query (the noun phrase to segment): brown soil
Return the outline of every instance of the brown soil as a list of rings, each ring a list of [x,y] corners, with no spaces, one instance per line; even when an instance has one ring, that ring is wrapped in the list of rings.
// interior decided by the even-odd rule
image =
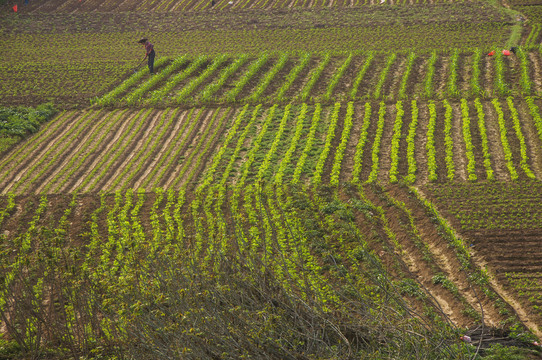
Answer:
[[[537,179],[542,180],[542,148],[540,145],[540,139],[536,128],[533,122],[532,116],[526,114],[530,114],[527,104],[523,103],[516,105],[520,118],[520,123],[523,127],[522,129],[525,139],[528,155],[530,167]]]
[[[80,166],[84,173],[81,173],[77,176],[73,176],[71,181],[69,181],[59,190],[62,192],[72,192],[79,188],[79,187],[93,171],[96,172],[105,162],[107,157],[111,156],[109,153],[125,133],[130,130],[129,125],[133,126],[134,117],[139,119],[138,112],[134,111],[127,114],[123,120],[119,122],[119,127],[110,134],[104,141],[105,146],[96,151],[94,156],[89,156],[85,162]]]
[[[188,111],[184,111],[177,114],[177,118],[174,119],[174,123],[170,127],[168,133],[163,137],[163,141],[164,141],[162,146],[157,146],[154,154],[149,157],[150,163],[146,166],[142,167],[142,171],[139,175],[134,177],[134,183],[129,186],[138,189],[142,187],[143,182],[146,182],[150,173],[155,170],[162,158],[166,153],[171,150],[172,144],[175,139],[179,140],[179,132],[186,118]],[[150,185],[148,189],[149,190],[151,189]]]
[[[491,159],[492,167],[494,171],[495,179],[499,181],[510,181],[510,175],[507,168],[501,141],[497,116],[493,104],[488,102],[483,104],[485,116],[485,121],[488,139],[488,144],[489,152],[491,155]]]
[[[459,103],[449,103],[452,107],[453,111],[452,116],[452,125],[451,134],[453,141],[453,161],[455,169],[455,173],[454,180],[465,181],[468,179],[467,168],[467,161],[465,153],[466,149],[462,128],[462,124],[463,124],[461,108]]]

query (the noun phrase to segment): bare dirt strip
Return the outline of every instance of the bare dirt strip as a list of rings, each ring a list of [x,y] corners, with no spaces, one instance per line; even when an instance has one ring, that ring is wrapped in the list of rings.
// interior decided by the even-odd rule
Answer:
[[[397,187],[387,187],[384,192],[377,195],[378,192],[367,192],[372,201],[383,209],[390,226],[402,248],[399,253],[409,267],[412,276],[426,288],[435,298],[445,313],[459,326],[472,326],[479,321],[468,314],[471,310],[481,316],[482,308],[484,313],[484,324],[496,327],[505,318],[494,305],[495,301],[486,296],[483,291],[468,280],[468,273],[461,271],[461,264],[438,228],[427,215],[416,199],[412,198],[405,190]],[[412,215],[414,220],[415,230],[411,226],[406,213],[395,206],[389,206],[388,197],[405,203]],[[443,275],[457,287],[459,294],[452,293],[433,280],[436,275]],[[418,238],[413,231],[417,231],[419,236]]]
[[[340,177],[340,181],[344,182],[352,180],[352,173],[354,164],[357,145],[360,139],[361,131],[364,120],[364,116],[365,110],[364,103],[354,103],[354,112],[352,118],[352,126],[349,139],[345,150],[344,155],[343,161],[341,167]]]
[[[496,221],[499,229],[478,228],[473,230],[463,230],[459,218],[449,212],[456,209],[451,201],[441,200],[433,196],[432,189],[420,189],[432,200],[439,211],[459,233],[465,244],[469,244],[469,249],[476,264],[487,270],[488,278],[492,287],[514,310],[523,323],[528,326],[537,337],[542,335],[539,326],[542,322],[542,314],[537,309],[542,303],[530,297],[539,294],[540,290],[533,287],[534,292],[530,292],[529,287],[522,287],[515,289],[510,279],[538,279],[542,272],[542,265],[540,261],[542,254],[542,235],[541,230],[521,221],[523,217],[530,218],[540,211],[540,194],[529,194],[532,198],[532,210],[536,212],[523,211],[518,222],[504,227],[504,221],[514,215],[514,209],[520,209],[515,205],[528,203],[531,199],[509,199],[510,194],[498,195],[490,199],[478,198],[477,207],[489,209],[487,217]],[[503,186],[511,189],[518,186],[518,183],[493,183],[496,187]],[[468,191],[453,200],[461,203],[464,196],[470,198]]]
[[[464,181],[468,180],[467,167],[467,161],[465,152],[466,148],[462,130],[463,122],[461,109],[459,103],[450,103],[452,110],[452,125],[451,134],[453,141],[453,159],[455,170],[455,180]]]

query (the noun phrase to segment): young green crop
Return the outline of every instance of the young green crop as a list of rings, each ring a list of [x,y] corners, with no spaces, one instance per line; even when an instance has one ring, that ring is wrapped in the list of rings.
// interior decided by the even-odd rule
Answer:
[[[400,100],[404,99],[407,97],[406,93],[408,80],[414,64],[414,62],[416,58],[416,55],[412,50],[407,57],[407,62],[405,71],[403,72],[403,76],[401,80],[400,87],[399,85],[398,98]]]
[[[350,137],[350,133],[353,123],[352,119],[354,112],[354,105],[353,101],[348,103],[343,127],[343,131],[341,135],[341,141],[336,151],[333,163],[333,165],[330,177],[330,184],[333,186],[338,186],[339,182],[339,177],[341,169],[341,166],[346,148]]]
[[[397,177],[398,173],[399,154],[399,150],[400,140],[402,136],[401,133],[403,121],[404,112],[401,100],[396,103],[396,115],[391,143],[391,149],[390,153],[391,163],[390,167],[389,176],[390,183],[397,183],[398,179]]]
[[[378,114],[379,116],[378,121],[378,125],[372,149],[372,164],[371,171],[367,180],[368,183],[375,182],[377,178],[379,170],[379,155],[381,148],[381,141],[383,134],[384,127],[385,123],[386,105],[384,102],[380,102],[380,105]]]
[[[484,161],[484,166],[486,170],[487,180],[494,180],[494,174],[493,170],[491,166],[491,156],[489,152],[488,140],[487,131],[485,123],[485,115],[484,110],[479,98],[476,98],[474,102],[475,106],[477,110],[478,118],[478,125],[482,142],[482,149]]]
[[[411,109],[412,119],[409,127],[409,131],[406,139],[407,145],[408,174],[404,179],[409,183],[413,183],[416,179],[416,175],[417,167],[415,153],[416,144],[415,141],[418,122],[418,118],[419,112],[416,100],[412,100],[411,105]]]
[[[354,164],[352,172],[352,183],[359,183],[362,167],[363,154],[367,140],[368,136],[368,129],[370,125],[371,121],[371,106],[370,102],[366,102],[364,108],[364,114],[360,137],[356,146],[356,149],[354,157]]]
[[[364,62],[352,84],[352,86],[351,90],[349,94],[351,100],[357,99],[356,98],[359,88],[359,86],[364,77],[374,58],[374,52],[370,51],[367,56]]]
[[[428,105],[429,113],[429,120],[427,134],[427,139],[426,146],[427,156],[428,170],[429,174],[428,177],[431,182],[437,181],[437,169],[436,158],[435,141],[434,137],[436,126],[436,107],[434,102],[430,101]]]

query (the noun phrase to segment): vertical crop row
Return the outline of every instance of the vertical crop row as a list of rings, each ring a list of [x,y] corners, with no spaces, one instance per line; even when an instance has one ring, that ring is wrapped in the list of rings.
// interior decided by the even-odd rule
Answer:
[[[304,169],[306,161],[309,155],[309,152],[312,150],[317,130],[320,123],[321,116],[321,112],[322,108],[320,103],[317,103],[315,106],[310,129],[306,139],[306,143],[304,148],[297,162],[292,179],[292,183],[297,184]]]
[[[491,166],[491,156],[489,150],[488,142],[487,129],[485,123],[485,115],[484,110],[479,98],[477,98],[473,101],[477,110],[478,120],[478,126],[482,142],[482,149],[484,161],[484,167],[486,171],[487,180],[494,180],[494,174],[493,170]]]
[[[173,101],[178,104],[185,102],[188,96],[201,84],[210,76],[227,60],[228,56],[223,54],[214,59],[210,65],[197,77],[193,79],[187,84],[174,96]]]
[[[520,61],[520,79],[521,91],[524,96],[529,96],[532,92],[533,83],[530,76],[529,66],[529,62],[526,53],[520,50],[515,52],[517,56]]]
[[[475,49],[472,56],[471,71],[471,76],[469,81],[470,85],[470,94],[473,96],[480,96],[484,94],[484,91],[480,83],[481,72],[480,65],[482,54],[482,49]]]
[[[398,179],[397,177],[398,173],[399,153],[401,134],[402,129],[404,112],[403,107],[402,101],[398,101],[396,104],[396,115],[391,143],[391,150],[390,154],[391,162],[389,174],[389,178],[391,183],[397,183]]]
[[[352,183],[359,183],[362,169],[362,165],[363,155],[365,147],[368,137],[368,129],[370,125],[371,121],[371,103],[366,101],[364,108],[364,113],[363,122],[358,142],[356,146],[356,150],[354,156],[354,163],[352,173]]]
[[[408,80],[415,60],[416,59],[416,55],[412,50],[408,55],[406,67],[401,80],[400,87],[399,85],[398,99],[401,100],[406,98],[406,93]]]
[[[435,138],[434,138],[436,126],[436,107],[434,102],[430,101],[428,105],[429,113],[429,118],[427,134],[426,151],[427,151],[428,175],[429,181],[433,182],[437,180],[437,168],[436,159]]]
[[[343,159],[347,144],[350,137],[350,132],[353,124],[352,119],[354,111],[354,105],[352,101],[348,103],[343,127],[343,131],[341,135],[341,141],[336,151],[330,178],[330,184],[333,186],[338,186],[339,182],[339,177],[341,168],[341,164]]]
[[[351,90],[349,94],[351,100],[355,99],[359,89],[359,86],[364,77],[374,58],[374,52],[370,51],[372,52],[369,52],[365,60],[365,61],[356,76],[352,84],[352,86]]]
[[[470,126],[470,119],[468,105],[467,101],[465,99],[461,99],[462,125],[462,130],[466,148],[467,166],[468,180],[473,181],[477,180],[474,153],[474,147],[472,141],[471,131]]]
[[[282,185],[284,174],[286,168],[290,163],[293,155],[297,147],[299,141],[301,137],[303,130],[308,107],[304,102],[298,115],[295,128],[295,132],[290,142],[290,146],[288,148],[286,152],[283,156],[275,176],[274,182],[279,185]]]
[[[431,54],[430,58],[428,59],[427,66],[426,74],[423,82],[424,88],[424,96],[428,99],[432,97],[434,93],[433,80],[433,79],[435,72],[435,65],[438,58],[436,51],[434,50]]]
[[[493,105],[497,114],[501,142],[503,149],[505,157],[506,163],[508,169],[512,180],[517,180],[518,176],[517,172],[513,164],[512,155],[511,149],[507,137],[507,131],[503,112],[501,106],[499,99],[493,99],[492,102]]]
[[[171,74],[188,61],[187,55],[185,55],[178,58],[171,64],[165,69],[156,74],[140,85],[133,91],[127,94],[121,101],[129,105],[139,104],[147,93],[159,83],[164,80],[168,78]]]
[[[535,104],[533,98],[529,96],[528,95],[525,99],[525,100],[529,108],[529,110],[534,122],[534,124],[537,130],[538,136],[541,142],[542,142],[542,118],[540,115],[540,111],[539,107]]]
[[[385,102],[380,102],[380,107],[379,107],[377,128],[372,148],[372,162],[371,171],[368,177],[367,181],[368,183],[375,182],[377,178],[379,170],[379,157],[381,141],[385,124],[386,106]]]
[[[416,144],[415,140],[418,123],[419,112],[416,100],[411,100],[411,112],[412,118],[411,122],[409,126],[409,131],[406,139],[407,145],[407,154],[408,170],[408,174],[404,179],[409,183],[413,183],[416,179],[416,174],[417,168],[415,152]]]
[[[286,93],[290,88],[293,83],[297,78],[302,70],[306,67],[309,62],[311,58],[311,53],[304,53],[299,60],[299,62],[290,72],[286,77],[280,88],[277,91],[274,96],[274,102],[282,102],[286,99],[284,97]]]
[[[453,181],[455,174],[455,168],[453,158],[453,154],[454,150],[452,132],[452,108],[447,100],[443,100],[443,103],[445,111],[444,125],[445,149],[445,160],[447,168],[447,177],[449,181]]]
[[[223,69],[219,74],[216,80],[207,85],[198,95],[198,102],[206,104],[218,99],[213,98],[216,93],[235,72],[248,60],[248,55],[242,54],[237,58],[228,66]]]
[[[261,97],[263,93],[274,79],[279,71],[283,69],[289,57],[288,53],[284,53],[279,57],[277,61],[274,65],[265,75],[260,81],[256,87],[252,92],[247,98],[246,100],[254,103],[259,102]]]
[[[459,97],[460,93],[457,84],[457,76],[459,57],[459,50],[455,49],[452,54],[450,59],[449,68],[449,75],[448,80],[446,86],[447,90],[447,94],[452,97]]]
[[[524,136],[521,127],[521,123],[519,117],[518,112],[514,105],[513,98],[508,96],[507,102],[511,115],[514,129],[518,140],[520,144],[520,157],[521,155],[520,165],[526,175],[531,179],[535,179],[535,176],[528,164],[528,159],[527,148]]]
[[[332,95],[334,90],[338,83],[341,78],[343,77],[344,73],[352,61],[353,55],[351,52],[339,69],[336,71],[327,87],[325,94],[323,96],[323,101],[327,102],[328,101],[329,101]]]
[[[331,149],[331,144],[335,136],[335,130],[337,125],[339,113],[341,107],[341,103],[337,102],[334,106],[333,112],[332,112],[323,151],[321,153],[315,168],[312,179],[312,184],[317,185],[321,183],[321,178],[326,160]]]
[[[378,81],[373,92],[373,96],[371,96],[375,99],[380,99],[382,95],[382,90],[388,76],[391,67],[395,61],[396,59],[396,55],[397,54],[393,53],[387,57],[386,63],[382,71],[380,72]]]
[[[167,96],[177,85],[187,78],[199,68],[209,58],[206,56],[200,56],[197,58],[192,60],[192,62],[182,71],[177,73],[173,76],[167,79],[166,84],[159,88],[155,90],[150,93],[148,98],[145,102],[145,105],[154,105],[161,101],[168,100]],[[177,61],[181,62],[182,57]]]
[[[331,53],[327,52],[324,56],[320,63],[309,75],[309,79],[303,88],[298,96],[304,102],[309,99],[310,93],[312,89],[318,80],[331,59]]]
[[[237,81],[232,89],[224,95],[223,99],[228,103],[236,101],[237,97],[242,90],[249,81],[257,74],[260,69],[269,59],[269,53],[264,53],[252,63],[244,74]]]
[[[495,78],[494,82],[495,84],[495,88],[497,96],[502,97],[509,95],[511,91],[508,85],[505,80],[505,68],[503,54],[499,52],[495,56],[494,62],[495,70]]]

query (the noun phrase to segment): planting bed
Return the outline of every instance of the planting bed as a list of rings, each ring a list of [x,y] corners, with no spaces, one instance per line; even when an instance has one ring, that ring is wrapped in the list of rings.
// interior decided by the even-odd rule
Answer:
[[[0,106],[55,102],[58,114],[33,135],[0,154],[0,357],[171,359],[250,358],[305,359],[390,358],[473,359],[496,341],[520,346],[535,359],[542,351],[531,343],[542,336],[542,180],[542,82],[541,27],[536,6],[527,1],[502,4],[477,1],[268,0],[210,1],[178,0],[45,0],[31,0],[13,13],[14,0],[1,4]],[[137,40],[147,36],[156,47],[155,74],[150,75],[145,65],[135,68],[144,53]],[[474,346],[456,340],[463,334],[472,334]],[[501,49],[518,46],[514,54],[504,57]]]

